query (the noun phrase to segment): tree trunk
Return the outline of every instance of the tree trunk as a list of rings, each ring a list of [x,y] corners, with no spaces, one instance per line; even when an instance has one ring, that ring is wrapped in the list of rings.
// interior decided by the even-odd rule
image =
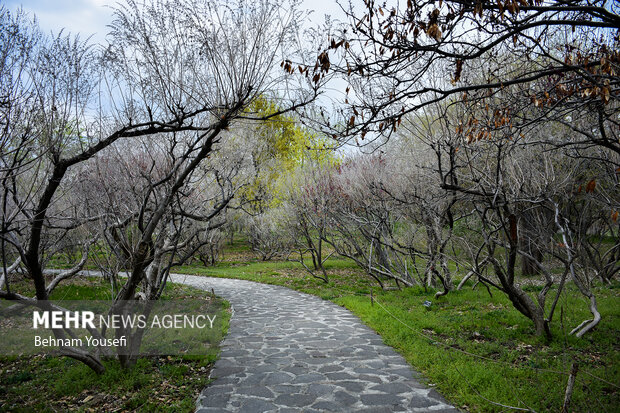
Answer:
[[[522,240],[523,245],[522,248],[525,252],[531,256],[531,257],[524,255],[521,256],[521,272],[523,276],[532,276],[540,274],[540,269],[535,260],[539,262],[543,262],[543,255],[541,251],[533,241],[529,239],[525,239],[527,240]]]

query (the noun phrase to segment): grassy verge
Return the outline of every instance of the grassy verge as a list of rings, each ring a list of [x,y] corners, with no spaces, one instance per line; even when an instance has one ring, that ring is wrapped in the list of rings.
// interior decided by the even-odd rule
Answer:
[[[422,372],[429,382],[457,406],[468,411],[482,412],[511,410],[494,403],[541,411],[561,411],[568,371],[574,361],[579,368],[570,411],[589,412],[615,412],[620,404],[620,345],[619,288],[594,288],[603,320],[596,330],[580,340],[566,333],[589,316],[586,301],[569,285],[566,293],[562,296],[552,328],[554,339],[548,344],[535,336],[531,322],[515,310],[507,299],[497,290],[491,298],[485,289],[471,290],[471,285],[438,299],[433,298],[434,292],[415,287],[396,291],[382,291],[349,260],[331,259],[326,263],[331,282],[326,284],[308,275],[298,263],[279,261],[260,262],[247,250],[237,243],[224,256],[224,261],[214,267],[190,266],[179,267],[174,271],[200,275],[243,279],[284,286],[328,299],[348,308],[382,336],[385,342],[399,351],[415,369]],[[433,301],[429,309],[422,305],[425,300]],[[373,288],[374,304],[370,300],[370,288]]]
[[[96,375],[86,365],[66,357],[41,356],[27,357],[0,357],[0,411],[34,412],[77,411],[89,412],[94,411],[129,411],[152,412],[157,411],[194,412],[197,395],[208,383],[209,372],[217,356],[218,349],[214,347],[204,356],[145,357],[140,359],[132,369],[122,369],[117,361],[105,361],[106,371],[101,375]],[[102,279],[87,279],[81,278],[58,287],[50,298],[54,300],[99,300],[108,298],[110,288]],[[180,299],[204,297],[204,291],[177,284],[168,284],[162,299]],[[32,293],[30,284],[24,281],[11,283],[13,289],[24,294]],[[229,313],[227,309],[217,316],[224,318],[223,329],[224,335],[228,327]]]
[[[563,332],[561,323],[555,323],[553,331],[555,339],[549,343],[545,343],[535,336],[531,323],[513,309],[508,300],[496,293],[491,299],[486,292],[467,290],[456,292],[433,303],[428,311],[421,303],[426,300],[432,300],[432,296],[420,289],[412,288],[402,291],[377,293],[375,306],[366,297],[344,297],[335,301],[351,310],[382,335],[386,343],[397,349],[415,368],[419,370],[455,404],[471,411],[504,411],[503,407],[494,405],[489,401],[539,411],[559,411],[562,405],[567,376],[560,373],[569,371],[572,363],[577,362],[580,369],[572,400],[574,411],[616,411],[619,401],[617,384],[620,377],[618,345],[620,341],[617,311],[618,298],[615,290],[602,290],[597,292],[604,323],[586,339],[578,339]],[[577,305],[568,299],[563,303],[564,327],[574,326],[587,317],[585,304]],[[593,378],[588,373],[603,378],[611,384]]]

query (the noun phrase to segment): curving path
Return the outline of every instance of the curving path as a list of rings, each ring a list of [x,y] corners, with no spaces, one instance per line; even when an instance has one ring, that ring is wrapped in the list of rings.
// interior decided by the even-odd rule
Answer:
[[[171,274],[171,281],[178,282],[209,290],[213,288],[217,294],[229,300],[234,310],[228,335],[223,342],[221,354],[210,375],[216,380],[203,390],[197,402],[197,412],[362,412],[458,412],[435,391],[421,384],[405,360],[391,348],[383,343],[381,338],[347,310],[328,301],[282,287],[260,284],[248,281]]]

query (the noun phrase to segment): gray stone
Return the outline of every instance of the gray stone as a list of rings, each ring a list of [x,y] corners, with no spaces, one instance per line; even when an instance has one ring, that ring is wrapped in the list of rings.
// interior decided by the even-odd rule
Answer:
[[[257,373],[253,372],[252,373],[247,376],[247,377],[242,379],[239,381],[239,385],[244,386],[253,386],[261,384],[264,379],[268,376],[268,373],[264,372]],[[220,380],[216,380],[217,383]]]
[[[201,393],[202,397],[207,397],[212,396],[218,394],[229,394],[233,392],[233,386],[229,385],[225,385],[227,386],[211,386],[204,389]]]
[[[304,407],[310,405],[316,400],[317,396],[308,394],[296,394],[285,394],[278,396],[275,400],[275,404],[282,405],[289,407]]]
[[[211,407],[224,408],[226,407],[231,396],[230,392],[225,394],[217,394],[208,396],[201,399],[202,406],[207,407]]]
[[[283,394],[300,393],[303,391],[303,387],[300,385],[274,385],[276,386],[271,386],[271,389],[275,392],[279,394]]]
[[[403,398],[392,394],[362,394],[361,397],[362,403],[367,406],[388,405],[398,405],[402,403]]]
[[[229,376],[232,375],[243,372],[245,369],[241,367],[217,367],[212,370],[211,375],[216,378]]]
[[[344,372],[338,372],[334,373],[326,373],[325,375],[331,380],[353,380],[358,378],[356,377]]]
[[[346,407],[342,405],[334,402],[328,401],[320,401],[311,406],[311,407],[321,411],[325,411],[340,412]]]
[[[297,376],[293,382],[294,384],[303,383],[307,383],[320,382],[325,380],[326,379],[324,375],[317,373],[311,373],[307,374],[304,374]]]
[[[409,406],[411,408],[424,408],[432,406],[439,405],[440,403],[439,401],[426,397],[416,394],[411,395],[411,400]]]
[[[319,368],[319,372],[323,373],[336,372],[343,370],[343,367],[338,365],[329,365]]]
[[[309,371],[308,370],[307,366],[289,366],[281,369],[281,370],[292,374],[295,376],[299,376],[307,373]]]
[[[257,399],[249,399],[242,403],[240,410],[239,408],[239,413],[260,413],[273,411],[277,411],[277,406],[269,402],[263,400]]]
[[[357,408],[356,413],[391,413],[397,410],[393,406],[389,407],[383,406],[374,406],[376,407],[368,408],[358,409]]]
[[[387,393],[395,394],[411,392],[411,388],[408,384],[396,382],[397,383],[388,383],[380,384],[376,386],[370,387],[370,390],[375,390]]]
[[[359,380],[364,381],[371,383],[375,383],[379,384],[383,383],[380,377],[375,375],[365,374],[360,374],[358,378]]]
[[[335,393],[335,400],[341,403],[346,406],[349,406],[357,402],[358,400],[357,398],[343,391],[339,391]]]
[[[266,387],[262,386],[253,386],[251,387],[241,387],[236,390],[236,393],[241,394],[266,398],[274,398],[274,393]]]
[[[447,404],[443,397],[434,389],[431,389],[427,395],[427,396],[439,401],[440,402]]]
[[[360,393],[365,388],[368,383],[365,383],[357,381],[339,381],[334,383],[337,384],[335,385],[342,387],[351,392],[356,393]]]
[[[312,394],[317,396],[321,396],[331,394],[335,391],[336,387],[332,385],[327,384],[323,384],[313,383],[315,384],[310,384],[307,389],[307,394]]]
[[[268,385],[282,384],[286,383],[290,383],[293,378],[293,376],[287,373],[281,372],[274,372],[276,373],[271,373],[263,380],[263,384]]]

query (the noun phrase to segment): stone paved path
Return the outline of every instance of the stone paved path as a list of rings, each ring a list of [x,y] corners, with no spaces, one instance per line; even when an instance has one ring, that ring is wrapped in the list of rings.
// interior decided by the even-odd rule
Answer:
[[[435,391],[421,384],[402,356],[383,343],[381,338],[347,310],[327,301],[282,287],[265,285],[247,281],[179,275],[174,273],[171,280],[210,290],[230,301],[234,310],[227,338],[223,341],[221,355],[210,375],[216,380],[202,391],[197,403],[199,412],[365,412],[458,412]]]

